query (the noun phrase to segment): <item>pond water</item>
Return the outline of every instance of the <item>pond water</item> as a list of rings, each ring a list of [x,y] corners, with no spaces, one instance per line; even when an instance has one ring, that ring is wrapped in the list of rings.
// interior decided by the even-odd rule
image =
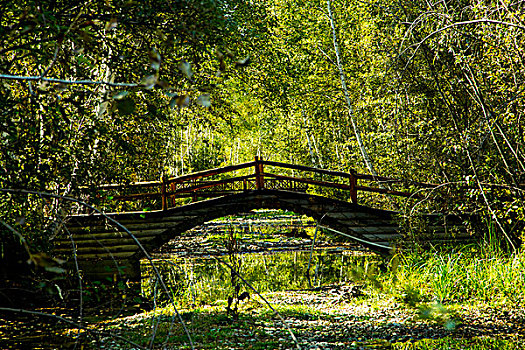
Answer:
[[[206,305],[218,300],[225,300],[234,293],[236,287],[239,288],[238,295],[245,291],[252,295],[252,289],[237,277],[232,268],[247,282],[260,293],[305,289],[337,284],[345,284],[367,276],[372,279],[376,275],[380,261],[377,256],[369,254],[361,254],[341,248],[314,251],[311,257],[309,251],[233,254],[213,257],[197,258],[179,257],[175,256],[153,260],[169,289],[173,298],[179,306],[186,307]],[[168,300],[157,283],[157,277],[147,261],[142,261],[142,294],[151,300],[157,292],[156,300]]]

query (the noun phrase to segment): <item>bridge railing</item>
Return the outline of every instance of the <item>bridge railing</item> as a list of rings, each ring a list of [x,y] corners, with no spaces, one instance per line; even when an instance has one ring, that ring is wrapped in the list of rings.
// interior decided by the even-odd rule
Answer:
[[[306,166],[263,160],[256,157],[254,161],[235,165],[201,171],[176,177],[164,177],[159,181],[140,182],[123,185],[117,184],[103,185],[99,187],[101,194],[106,200],[114,203],[131,202],[135,203],[142,202],[157,207],[151,209],[160,209],[165,210],[187,202],[191,199],[193,201],[249,191],[268,189],[285,190],[300,192],[306,192],[316,188],[332,189],[344,193],[344,197],[349,199],[354,203],[358,203],[358,192],[364,192],[386,194],[405,197],[413,196],[411,192],[393,190],[388,188],[359,185],[359,181],[373,181],[381,183],[395,183],[403,181],[385,177],[373,177],[369,175],[315,168]],[[419,184],[423,186],[435,186],[428,184]]]

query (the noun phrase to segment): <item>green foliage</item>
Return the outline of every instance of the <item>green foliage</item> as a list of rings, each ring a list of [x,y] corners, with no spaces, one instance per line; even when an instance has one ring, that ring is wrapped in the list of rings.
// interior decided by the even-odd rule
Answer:
[[[399,343],[393,344],[392,349],[399,350],[420,350],[443,349],[459,349],[474,350],[497,349],[508,350],[521,349],[521,345],[516,342],[500,339],[486,338],[462,339],[457,339],[450,337],[445,337],[447,338],[437,340],[429,339],[422,340],[415,342]]]
[[[202,121],[209,116],[212,103],[219,117],[223,113],[220,102],[212,102],[218,84],[226,78],[215,76],[219,69],[225,75],[244,68],[235,63],[247,56],[241,47],[254,36],[242,30],[246,14],[261,11],[258,5],[232,1],[228,5],[213,1],[184,1],[173,4],[164,1],[128,2],[95,1],[85,6],[65,2],[25,0],[0,4],[0,110],[0,188],[35,190],[82,198],[95,205],[100,204],[94,187],[100,184],[158,179],[162,174],[176,174],[220,165],[223,158],[221,138],[211,135],[209,142],[191,134],[195,127],[209,134],[215,120]],[[69,203],[37,196],[0,193],[0,214],[13,228],[19,217],[24,219],[25,225],[15,226],[34,251],[48,250],[49,238],[58,235],[59,221],[72,210],[84,212],[85,208],[71,208]],[[2,225],[0,231],[3,249],[16,248],[6,238],[13,234]],[[214,47],[228,52],[219,65]],[[171,99],[183,101],[170,108]]]
[[[420,303],[433,300],[443,304],[467,301],[476,301],[490,303],[497,303],[520,305],[525,295],[524,285],[525,281],[520,271],[525,263],[525,256],[522,250],[509,255],[502,253],[500,248],[496,253],[493,249],[477,248],[473,246],[458,251],[454,249],[446,251],[403,253],[395,258],[400,260],[394,264],[389,274],[383,277],[381,281],[384,287],[399,300],[411,306],[415,306]]]

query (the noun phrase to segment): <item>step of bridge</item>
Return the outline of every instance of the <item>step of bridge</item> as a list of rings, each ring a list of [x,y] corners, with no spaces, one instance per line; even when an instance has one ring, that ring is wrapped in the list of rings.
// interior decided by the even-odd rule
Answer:
[[[183,222],[197,218],[199,216],[191,215],[186,216],[178,216],[173,218],[169,218],[165,220],[152,220],[145,222],[139,219],[132,223],[118,222],[121,224],[127,229],[131,231],[136,230],[161,229],[172,228]],[[121,230],[118,225],[112,224],[106,224],[99,222],[95,224],[82,225],[82,223],[77,223],[72,225],[68,223],[67,226],[70,233],[82,233],[88,231],[92,233],[101,233]]]
[[[108,255],[109,253],[113,254],[123,252],[131,252],[136,253],[141,249],[133,241],[133,244],[124,245],[118,244],[120,245],[102,246],[76,246],[77,256],[85,256],[85,254],[89,254],[94,253],[92,254],[102,253]],[[61,247],[63,248],[57,248],[57,252],[71,251],[71,248]]]
[[[121,237],[109,238],[104,238],[96,239],[98,238],[86,239],[76,239],[74,240],[76,248],[83,247],[91,246],[98,247],[104,246],[109,249],[116,245],[120,245],[133,244],[136,246],[136,242],[132,237],[127,236],[126,238]],[[72,246],[71,241],[63,240],[55,243],[55,250],[59,251],[67,249],[71,250]],[[148,236],[146,237],[136,237],[141,244],[145,244],[157,238],[156,236]]]

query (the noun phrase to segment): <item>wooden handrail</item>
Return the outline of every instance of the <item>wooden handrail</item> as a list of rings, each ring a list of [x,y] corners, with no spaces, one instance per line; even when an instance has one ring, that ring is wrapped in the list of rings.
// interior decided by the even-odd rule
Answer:
[[[220,180],[212,181],[207,181],[204,183],[189,187],[173,191],[166,191],[165,196],[168,197],[196,191],[208,188],[216,187],[223,184],[232,183],[238,181],[242,181],[254,178],[254,175],[247,175],[238,177]],[[127,200],[150,199],[161,198],[164,194],[161,192],[151,192],[147,193],[143,193],[124,195],[117,195],[112,198],[120,200]]]
[[[301,183],[316,185],[330,188],[334,188],[346,190],[350,190],[351,186],[346,184],[342,184],[333,182],[323,181],[296,177],[281,175],[274,174],[270,173],[263,173],[264,176],[282,180],[289,180]]]
[[[222,193],[235,193],[248,190],[247,180],[256,180],[250,188],[260,190],[265,189],[265,178],[269,180],[281,180],[348,191],[352,202],[357,204],[357,192],[368,192],[395,195],[395,196],[419,198],[419,196],[409,192],[363,186],[357,184],[358,179],[370,181],[398,183],[411,183],[417,186],[429,188],[434,188],[438,185],[396,179],[385,177],[376,177],[364,174],[358,174],[353,171],[347,172],[328,170],[299,165],[263,160],[255,156],[255,161],[206,170],[169,178],[164,177],[159,181],[136,182],[127,184],[109,184],[98,186],[102,190],[128,190],[128,193],[142,189],[147,193],[115,194],[112,199],[133,201],[143,199],[161,199],[162,209],[167,210],[170,204],[170,200],[175,204],[174,199],[178,196],[192,195],[196,201],[197,196],[205,196],[212,192],[218,196]],[[264,166],[320,174],[345,179],[345,183],[341,183],[336,179],[329,181],[310,178],[276,174],[271,172],[265,172]],[[217,180],[206,180],[206,178],[221,174],[229,173],[246,168],[252,168],[252,172],[247,175],[231,177]],[[241,185],[221,190],[201,191],[223,185],[237,183]],[[187,187],[177,189],[177,186],[183,184]]]
[[[202,178],[216,175],[233,171],[251,167],[255,166],[257,162],[253,161],[252,162],[248,162],[235,165],[228,166],[206,170],[188,174],[170,178],[168,179],[168,183],[179,183],[184,182],[190,180],[194,180]]]
[[[265,165],[278,167],[296,170],[304,171],[313,172],[326,175],[335,176],[339,177],[350,178],[353,176],[359,177],[357,174],[343,172],[339,171],[335,171],[305,166],[300,165],[283,163],[279,162],[261,160],[259,162]]]
[[[208,188],[216,187],[220,185],[245,180],[256,177],[253,175],[244,175],[246,176],[241,176],[227,179],[210,181],[206,181],[205,183],[173,191],[168,191],[166,196],[169,196],[196,191]]]
[[[404,180],[381,176],[376,176],[365,174],[354,173],[352,169],[350,173],[323,169],[299,165],[270,161],[261,160],[260,163],[267,165],[303,171],[313,172],[326,175],[346,178],[350,178],[353,176],[357,179],[367,180],[372,181],[396,183],[401,183],[405,182],[419,187],[434,188],[440,185],[435,184],[419,182],[410,180]]]

